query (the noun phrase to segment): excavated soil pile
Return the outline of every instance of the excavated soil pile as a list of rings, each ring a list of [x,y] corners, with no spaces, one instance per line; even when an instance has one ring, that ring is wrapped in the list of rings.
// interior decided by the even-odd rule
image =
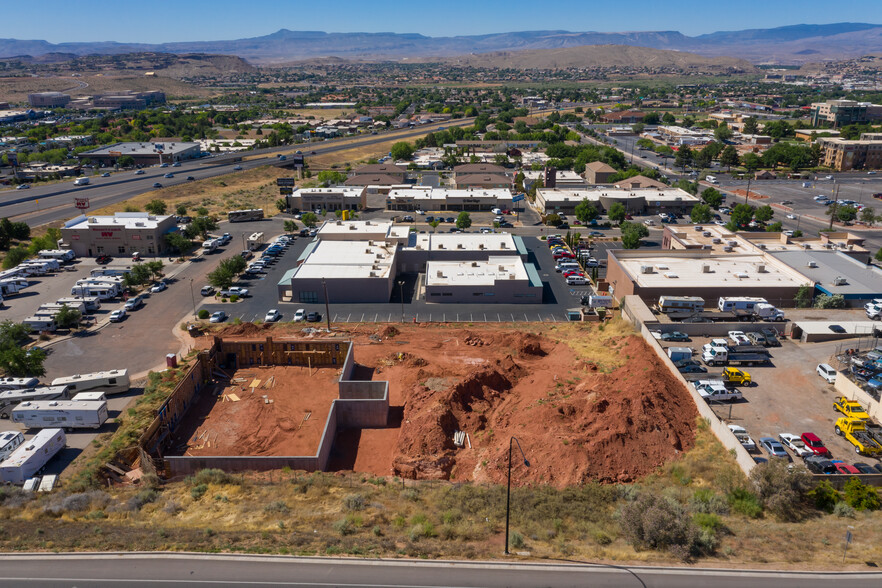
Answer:
[[[418,329],[401,332],[408,352],[381,356],[376,377],[400,384],[404,407],[403,421],[392,457],[392,473],[411,479],[444,479],[504,482],[507,472],[509,437],[515,434],[521,442],[531,464],[527,469],[518,458],[515,462],[517,484],[544,483],[565,486],[592,480],[608,483],[628,482],[645,475],[693,444],[696,411],[688,392],[675,380],[641,338],[631,335],[616,342],[618,355],[628,358],[624,366],[604,374],[593,362],[579,358],[569,345],[546,336],[499,329],[491,332],[444,329],[428,340]],[[464,447],[456,447],[453,437],[458,430],[469,434]],[[365,355],[359,347],[358,360],[369,365]],[[591,337],[591,330],[581,335]]]

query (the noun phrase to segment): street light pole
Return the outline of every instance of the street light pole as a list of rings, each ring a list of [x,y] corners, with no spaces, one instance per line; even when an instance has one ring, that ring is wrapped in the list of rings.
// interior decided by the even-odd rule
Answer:
[[[194,279],[190,277],[190,285],[191,299],[193,304],[194,312],[194,320],[198,318],[197,313],[195,298],[194,292],[193,289],[193,283]]]
[[[513,436],[510,439],[510,443],[508,461],[508,480],[507,487],[506,510],[505,539],[505,555],[509,555],[509,531],[510,509],[511,476],[512,462],[512,455],[513,443],[516,442],[521,453],[526,467],[530,467],[530,463],[527,459],[522,449],[519,440]]]
[[[404,280],[398,280],[399,290],[400,288],[401,306],[401,321],[403,324],[404,320],[404,303],[403,290]]]
[[[326,280],[323,276],[322,280],[322,284],[324,292],[325,303],[326,307],[326,314],[327,328],[330,333],[331,329],[330,320],[329,305],[328,294]]]

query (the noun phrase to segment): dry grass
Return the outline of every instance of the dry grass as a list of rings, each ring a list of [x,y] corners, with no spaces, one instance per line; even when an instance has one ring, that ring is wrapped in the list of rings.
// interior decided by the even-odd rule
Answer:
[[[312,117],[317,120],[327,120],[345,118],[350,118],[356,115],[355,108],[331,108],[327,109],[311,108],[302,108],[283,111],[290,117],[305,118]]]
[[[625,364],[628,359],[619,352],[626,338],[635,334],[633,326],[619,317],[602,323],[570,323],[554,327],[558,333],[557,338],[564,341],[581,357],[594,363],[603,371],[609,371]]]
[[[135,91],[160,90],[165,92],[170,98],[183,96],[202,97],[217,95],[219,90],[200,87],[167,77],[151,77],[128,75],[119,76],[86,74],[81,77],[74,78],[65,76],[32,78],[0,78],[0,101],[19,102],[26,102],[28,93],[51,91],[63,91],[69,93],[74,98],[96,94],[127,90]],[[81,82],[88,83],[87,87],[81,87]]]

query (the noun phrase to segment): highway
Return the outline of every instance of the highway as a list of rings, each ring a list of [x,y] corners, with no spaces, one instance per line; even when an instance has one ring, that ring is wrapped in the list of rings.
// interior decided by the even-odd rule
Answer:
[[[835,582],[871,586],[882,582],[882,572],[779,572],[775,571],[611,566],[593,564],[398,560],[317,558],[169,553],[133,553],[129,554],[21,554],[0,556],[0,587],[25,587],[44,588],[98,586],[178,587],[183,586],[243,587],[252,586],[330,586],[368,588],[385,586],[430,587],[558,587],[675,588],[712,585],[716,588],[770,587],[779,588],[826,587]]]
[[[110,177],[90,176],[90,185],[74,187],[72,178],[61,183],[33,187],[27,190],[0,190],[0,216],[26,222],[32,227],[56,221],[70,219],[80,214],[73,204],[76,197],[89,197],[92,210],[123,201],[155,189],[152,184],[159,182],[165,187],[186,183],[188,175],[198,180],[234,173],[234,167],[239,166],[244,170],[281,163],[276,155],[301,151],[306,155],[307,166],[311,154],[319,155],[372,145],[394,140],[405,140],[417,138],[441,127],[466,126],[473,123],[474,118],[464,118],[356,138],[349,137],[336,140],[290,145],[182,162],[180,167],[144,167],[145,175],[136,175],[133,170],[113,172]],[[174,173],[174,178],[163,178],[166,173]],[[239,161],[238,158],[255,158]]]

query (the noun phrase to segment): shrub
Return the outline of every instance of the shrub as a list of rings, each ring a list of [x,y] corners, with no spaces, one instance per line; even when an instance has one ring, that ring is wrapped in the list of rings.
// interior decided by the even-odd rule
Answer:
[[[728,494],[727,499],[730,507],[733,512],[752,518],[759,518],[762,514],[763,508],[755,494],[743,488],[735,488]]]
[[[234,294],[230,296],[229,301],[232,303],[234,303],[238,301],[239,299],[239,295],[235,294]]]
[[[353,534],[357,531],[352,521],[349,517],[345,518],[337,521],[333,524],[333,528],[342,535],[345,536]]]
[[[428,521],[423,521],[413,526],[409,535],[411,541],[416,541],[422,538],[428,538],[435,537],[437,534],[433,524]]]
[[[707,488],[697,489],[690,499],[689,505],[691,510],[696,513],[705,513],[717,515],[726,515],[729,511],[729,505],[725,498],[717,494],[712,490]]]
[[[230,485],[236,485],[241,484],[241,479],[233,476],[219,469],[203,469],[193,476],[188,478],[187,481],[194,485],[205,484]]]
[[[877,510],[881,507],[879,494],[876,488],[863,483],[859,478],[851,477],[846,483],[843,489],[844,499],[848,505],[857,510]]]
[[[855,518],[856,514],[855,509],[843,501],[841,501],[836,503],[833,509],[833,514],[838,517],[845,518]]]
[[[365,500],[363,495],[359,494],[354,494],[344,497],[344,506],[347,510],[354,511],[359,511],[365,509]]]
[[[832,513],[835,507],[841,500],[840,494],[832,485],[828,480],[823,480],[807,493],[817,509]]]
[[[198,311],[198,318],[203,320],[208,319],[210,315],[209,311],[205,309],[202,309]]]
[[[780,459],[775,459],[766,463],[759,464],[750,472],[750,479],[758,498],[765,508],[781,520],[790,521],[797,520],[803,514],[802,509],[806,501],[808,492],[812,487],[811,476],[804,467],[795,467],[791,468],[789,463]]]
[[[524,538],[519,532],[513,531],[510,537],[510,543],[512,547],[519,549],[525,547],[526,543]]]
[[[288,513],[290,510],[286,503],[283,501],[276,501],[266,505],[264,508],[264,512],[269,513]]]
[[[191,488],[191,496],[194,500],[198,500],[202,498],[208,490],[208,486],[205,484],[199,484]]]
[[[684,507],[672,499],[649,492],[644,492],[634,501],[623,505],[619,512],[621,528],[628,541],[637,548],[646,548],[669,551],[684,560],[709,550],[706,541],[702,541],[701,533]]]
[[[169,499],[163,507],[162,510],[165,513],[172,516],[177,514],[184,509],[178,502],[173,499]]]

